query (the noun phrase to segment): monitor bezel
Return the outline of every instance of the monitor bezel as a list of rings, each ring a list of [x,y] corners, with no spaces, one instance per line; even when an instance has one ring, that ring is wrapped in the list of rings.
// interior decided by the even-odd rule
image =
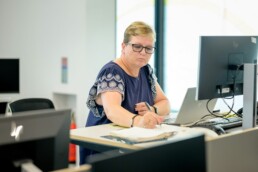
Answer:
[[[8,67],[8,69],[6,68],[0,68],[0,94],[7,94],[20,93],[20,59],[18,58],[0,58],[0,64],[1,62],[3,66]]]
[[[52,109],[43,109],[45,110],[40,110],[21,112],[16,113],[11,116],[0,116],[0,152],[10,153],[14,155],[9,157],[10,159],[4,158],[1,162],[12,160],[16,156],[16,152],[22,152],[24,150],[29,151],[28,155],[26,152],[26,156],[31,156],[32,160],[37,167],[44,171],[50,171],[65,168],[67,168],[69,163],[68,160],[68,155],[70,139],[69,137],[70,131],[71,114],[71,110],[69,109],[56,110]],[[11,135],[15,128],[17,129],[22,125],[22,131],[18,139]],[[14,153],[12,149],[16,150]],[[5,166],[8,162],[4,164]]]

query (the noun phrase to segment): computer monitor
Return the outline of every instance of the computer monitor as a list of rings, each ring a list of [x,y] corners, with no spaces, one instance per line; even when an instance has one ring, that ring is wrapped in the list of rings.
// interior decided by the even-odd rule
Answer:
[[[193,134],[188,137],[182,137],[179,139],[175,140],[156,146],[134,151],[120,154],[110,152],[93,156],[89,160],[91,167],[91,172],[102,172],[104,171],[121,172],[178,172],[195,171],[202,172],[206,172],[206,161],[205,140],[203,134]]]
[[[20,89],[19,78],[19,59],[15,58],[0,58],[0,94],[3,93],[19,93]]]
[[[38,168],[43,171],[50,171],[69,167],[68,166],[68,154],[70,138],[69,139],[70,127],[71,110],[67,109],[61,110],[46,109],[44,110],[30,111],[15,113],[15,115],[9,116],[0,116],[0,159],[1,169],[14,172],[17,171],[21,171],[21,167],[16,167],[17,164],[28,161],[32,162]]]
[[[199,69],[198,74],[198,79],[196,99],[199,100],[218,98],[233,96],[243,94],[243,74],[244,70],[243,65],[248,63],[252,64],[256,64],[257,58],[257,36],[201,36],[200,39]]]

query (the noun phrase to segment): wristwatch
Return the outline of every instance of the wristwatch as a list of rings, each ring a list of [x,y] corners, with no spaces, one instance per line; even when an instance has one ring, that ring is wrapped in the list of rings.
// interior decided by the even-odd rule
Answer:
[[[135,126],[134,125],[134,120],[137,116],[138,115],[134,115],[131,120],[131,127]]]
[[[156,113],[157,115],[158,112],[157,107],[153,106],[155,114]]]

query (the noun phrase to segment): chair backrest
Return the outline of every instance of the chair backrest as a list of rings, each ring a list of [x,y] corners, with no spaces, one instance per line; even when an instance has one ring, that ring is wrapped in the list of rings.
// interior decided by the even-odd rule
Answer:
[[[27,98],[18,100],[15,101],[10,103],[9,106],[10,109],[12,113],[26,111],[34,110],[47,109],[54,109],[54,105],[52,101],[46,98]]]

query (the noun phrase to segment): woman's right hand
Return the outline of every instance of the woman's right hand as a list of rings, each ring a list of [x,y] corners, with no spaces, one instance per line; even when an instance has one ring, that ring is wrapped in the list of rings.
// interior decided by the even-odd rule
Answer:
[[[139,116],[135,118],[134,126],[145,128],[150,128],[148,129],[156,128],[156,125],[160,125],[161,123],[164,119],[163,117],[156,114],[153,112],[149,111],[147,112],[143,115],[142,116],[138,115]]]

